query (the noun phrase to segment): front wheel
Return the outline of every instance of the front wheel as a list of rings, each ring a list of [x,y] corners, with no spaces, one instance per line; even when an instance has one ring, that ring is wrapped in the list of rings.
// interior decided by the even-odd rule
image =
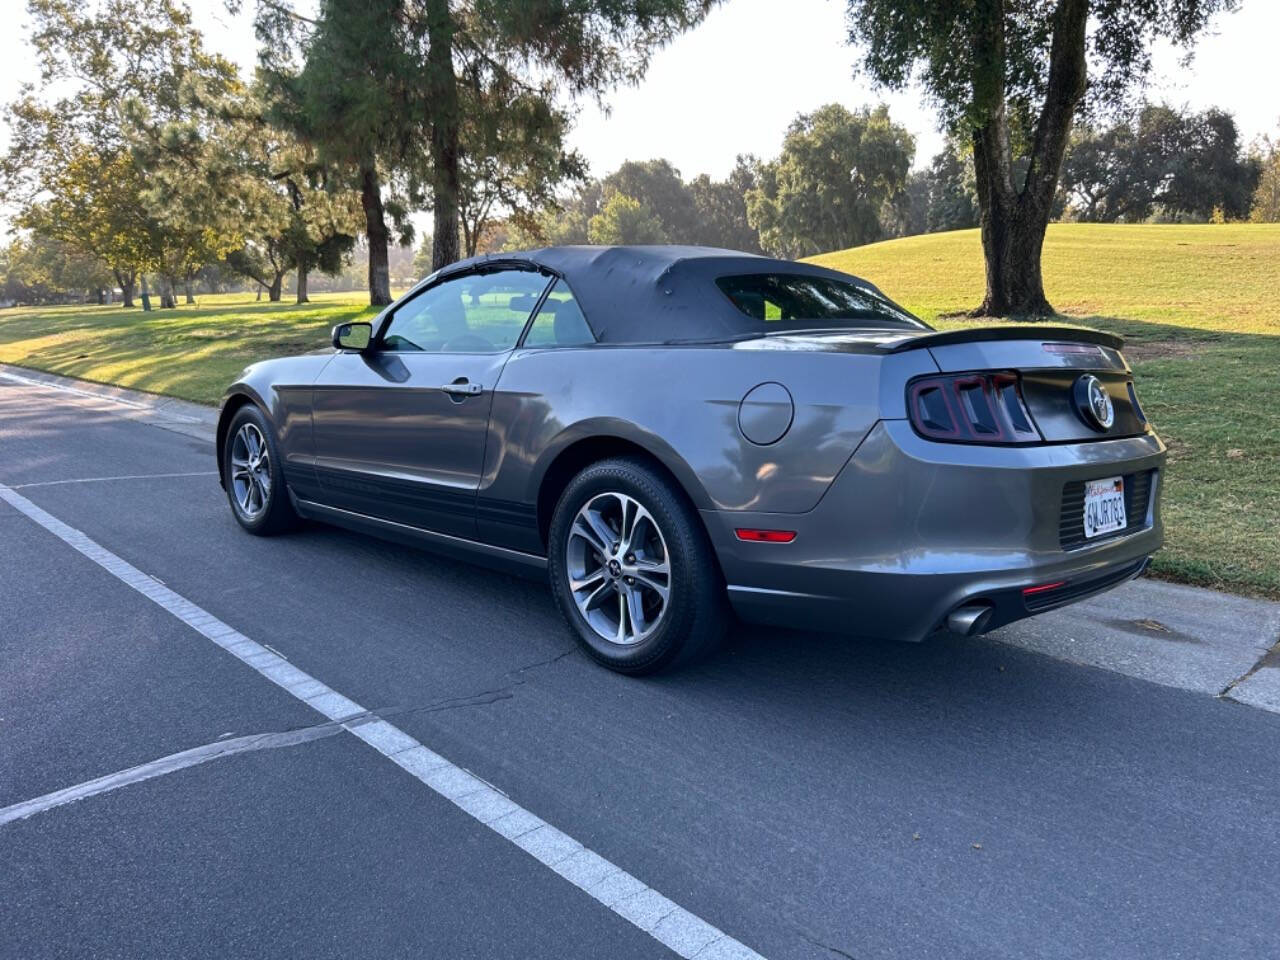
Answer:
[[[561,496],[551,522],[548,569],[556,602],[579,642],[594,659],[611,669],[630,674],[650,673],[707,652],[722,639],[728,620],[724,589],[712,548],[695,510],[678,487],[642,459],[618,458],[591,465],[574,478]]]
[[[223,452],[223,482],[234,517],[244,529],[256,535],[270,535],[284,531],[296,523],[297,519],[285,487],[282,464],[271,428],[262,412],[253,404],[246,404],[234,416],[226,434]]]

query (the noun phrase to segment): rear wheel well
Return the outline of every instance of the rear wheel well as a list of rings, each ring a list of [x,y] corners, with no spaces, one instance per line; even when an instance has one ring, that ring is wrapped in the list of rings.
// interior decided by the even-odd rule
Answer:
[[[222,483],[224,474],[223,453],[230,424],[239,410],[246,405],[253,404],[255,400],[244,394],[234,394],[226,400],[220,414],[216,429],[215,440],[216,455],[219,474],[219,482]]]
[[[558,454],[542,478],[537,497],[537,520],[539,533],[544,546],[548,543],[551,520],[561,495],[575,476],[590,464],[614,457],[633,457],[641,459],[668,478],[674,486],[688,496],[688,492],[670,470],[656,457],[639,444],[617,437],[599,436],[576,441]]]

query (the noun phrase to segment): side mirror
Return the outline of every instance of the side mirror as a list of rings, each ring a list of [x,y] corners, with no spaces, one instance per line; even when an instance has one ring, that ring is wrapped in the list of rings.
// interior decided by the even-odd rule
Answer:
[[[372,334],[372,325],[367,322],[349,322],[336,325],[332,329],[332,343],[335,348],[342,350],[365,351],[369,346]]]

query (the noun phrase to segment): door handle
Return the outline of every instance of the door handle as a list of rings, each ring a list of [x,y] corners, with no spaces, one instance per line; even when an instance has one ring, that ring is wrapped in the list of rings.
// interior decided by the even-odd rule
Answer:
[[[468,396],[473,396],[480,395],[483,391],[482,385],[478,383],[472,383],[463,378],[459,379],[442,387],[443,391],[449,394],[453,397],[464,398]]]

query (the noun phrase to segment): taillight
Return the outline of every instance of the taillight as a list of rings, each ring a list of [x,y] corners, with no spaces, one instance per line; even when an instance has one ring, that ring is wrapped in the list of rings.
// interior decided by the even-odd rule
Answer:
[[[1043,439],[1032,421],[1022,397],[1019,378],[1014,372],[968,373],[931,376],[912,381],[908,387],[908,413],[914,429],[927,439],[961,443],[1012,444],[1037,442]]]
[[[1133,411],[1140,421],[1144,424],[1148,422],[1144,412],[1138,400],[1133,382],[1131,381],[1127,383],[1127,391]]]

